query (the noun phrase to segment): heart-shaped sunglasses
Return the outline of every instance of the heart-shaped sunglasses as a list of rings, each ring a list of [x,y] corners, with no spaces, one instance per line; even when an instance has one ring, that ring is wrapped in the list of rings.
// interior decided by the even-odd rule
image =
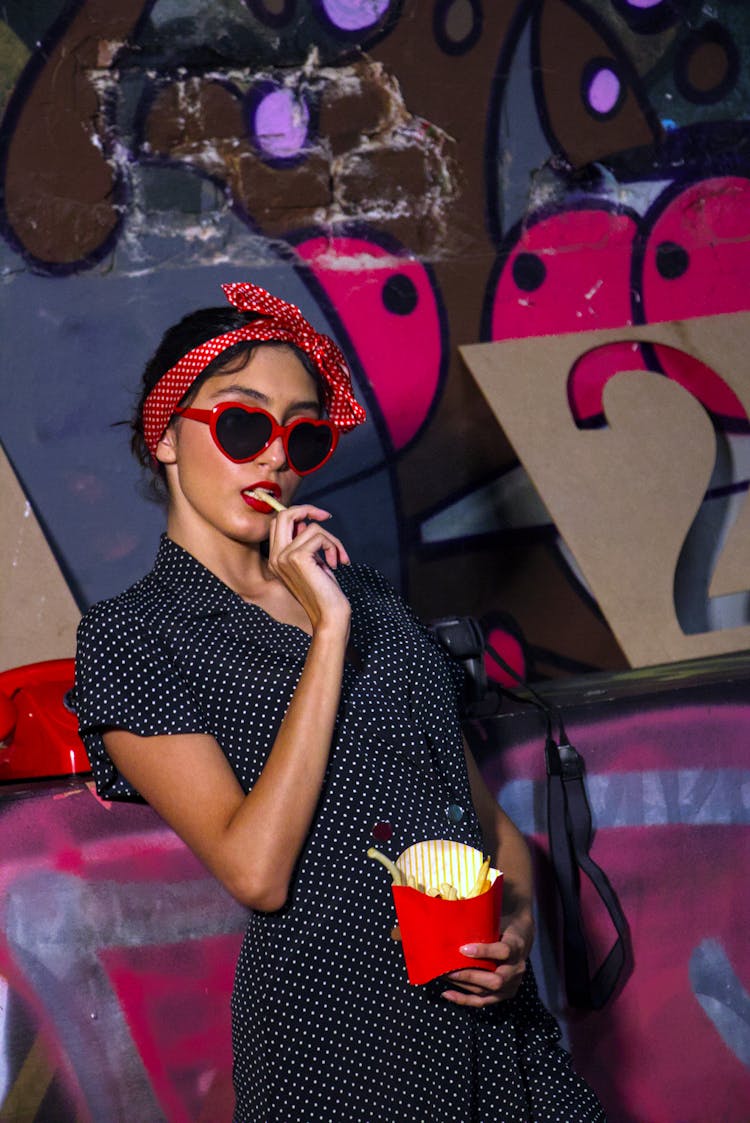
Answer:
[[[299,418],[280,426],[273,416],[263,409],[229,401],[220,403],[210,410],[182,407],[175,410],[178,415],[209,425],[212,437],[219,450],[234,463],[242,463],[254,460],[266,450],[277,437],[281,437],[288,465],[298,476],[306,475],[320,468],[330,457],[338,444],[339,430],[328,420]]]

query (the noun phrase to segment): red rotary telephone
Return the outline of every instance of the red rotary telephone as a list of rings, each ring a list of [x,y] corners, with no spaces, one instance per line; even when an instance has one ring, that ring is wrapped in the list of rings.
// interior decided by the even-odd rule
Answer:
[[[0,781],[18,781],[33,778],[62,776],[91,771],[83,744],[78,735],[78,720],[67,704],[66,697],[74,682],[74,660],[70,658],[38,662],[0,672]]]

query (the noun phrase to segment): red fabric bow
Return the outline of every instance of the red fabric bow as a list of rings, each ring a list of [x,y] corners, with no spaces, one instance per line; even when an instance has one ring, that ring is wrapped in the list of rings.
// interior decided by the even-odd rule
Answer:
[[[227,300],[240,311],[258,313],[258,319],[242,327],[215,337],[190,351],[162,376],[147,398],[143,408],[143,427],[146,444],[153,456],[174,411],[195,380],[210,362],[235,343],[245,340],[278,340],[294,344],[306,353],[313,362],[322,380],[324,400],[329,419],[342,431],[349,430],[366,420],[366,413],[354,397],[350,373],[343,353],[331,338],[316,331],[297,307],[248,282],[221,285]]]

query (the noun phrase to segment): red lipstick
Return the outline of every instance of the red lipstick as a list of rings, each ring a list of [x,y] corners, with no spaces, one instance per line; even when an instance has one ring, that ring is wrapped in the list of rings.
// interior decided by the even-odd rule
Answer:
[[[272,495],[279,499],[281,495],[281,488],[277,483],[270,481],[259,481],[242,492],[242,498],[252,509],[260,513],[266,514],[270,514],[274,513],[274,508],[269,504],[255,497],[250,493],[257,488],[262,489]]]

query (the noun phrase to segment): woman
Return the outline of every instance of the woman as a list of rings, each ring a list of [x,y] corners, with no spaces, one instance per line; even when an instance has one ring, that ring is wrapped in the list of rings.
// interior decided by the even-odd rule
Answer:
[[[320,507],[292,502],[301,478],[326,462],[342,433],[364,421],[341,351],[289,305],[251,284],[222,286],[232,308],[202,310],[170,330],[147,369],[135,426],[135,447],[147,450],[167,485],[168,526],[151,573],[120,596],[91,608],[80,626],[76,689],[80,725],[101,796],[146,799],[236,898],[253,909],[237,968],[232,1002],[236,1121],[410,1123],[421,1120],[586,1121],[604,1118],[594,1096],[573,1073],[553,1020],[540,1004],[525,962],[533,939],[530,860],[523,838],[490,796],[461,738],[454,676],[440,648],[376,571],[353,564]],[[463,969],[421,988],[408,985],[399,944],[390,935],[394,919],[389,880],[366,854],[373,832],[393,858],[414,841],[446,836],[490,851],[505,874],[503,936],[498,942],[463,949],[497,962],[495,971]],[[252,492],[259,486],[286,507],[279,512]]]

